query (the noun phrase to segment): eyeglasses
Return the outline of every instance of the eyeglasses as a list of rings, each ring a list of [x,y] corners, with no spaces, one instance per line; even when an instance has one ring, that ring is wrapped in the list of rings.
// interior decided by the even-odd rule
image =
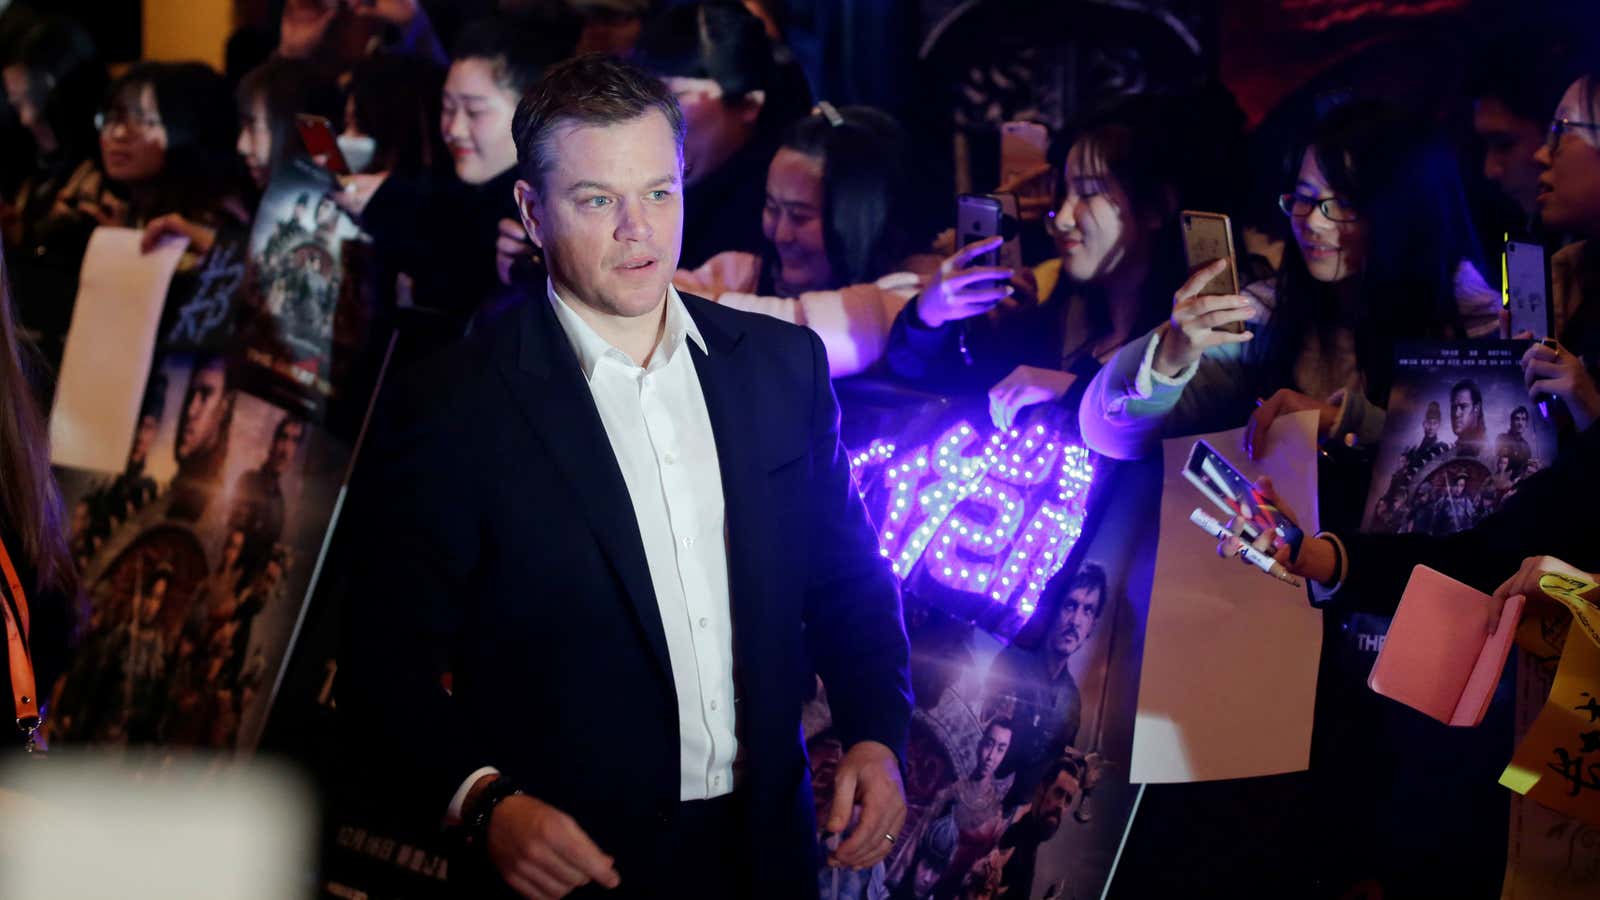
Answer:
[[[120,124],[131,130],[146,132],[160,128],[163,124],[159,116],[147,114],[140,111],[121,109],[113,109],[96,113],[94,123],[97,130],[102,132]]]
[[[1600,123],[1592,123],[1576,121],[1564,117],[1553,119],[1550,124],[1547,145],[1548,152],[1553,155],[1556,151],[1561,141],[1562,137],[1569,129],[1578,128],[1594,131],[1600,131]]]
[[[1336,196],[1321,198],[1308,197],[1292,192],[1279,195],[1278,206],[1285,215],[1294,218],[1307,218],[1315,207],[1325,218],[1334,222],[1353,222],[1359,219],[1358,213],[1347,202]]]

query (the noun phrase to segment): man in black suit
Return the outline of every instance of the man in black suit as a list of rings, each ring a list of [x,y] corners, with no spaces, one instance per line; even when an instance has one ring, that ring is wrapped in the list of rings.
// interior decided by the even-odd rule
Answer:
[[[802,701],[821,675],[844,753],[826,831],[848,833],[830,862],[865,869],[888,855],[905,817],[899,765],[910,717],[908,651],[896,586],[848,472],[823,345],[812,332],[679,294],[671,287],[682,233],[682,117],[670,91],[632,65],[589,55],[553,67],[522,103],[513,124],[522,178],[516,192],[525,227],[549,263],[548,293],[390,384],[374,428],[371,462],[356,485],[361,564],[347,615],[339,706],[379,795],[425,820],[461,819],[502,881],[528,898],[612,890],[604,896],[815,897],[819,844],[799,721]]]

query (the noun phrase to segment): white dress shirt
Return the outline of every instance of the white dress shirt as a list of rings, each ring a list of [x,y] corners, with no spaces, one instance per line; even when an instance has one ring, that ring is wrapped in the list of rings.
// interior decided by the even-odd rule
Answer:
[[[714,434],[688,341],[705,351],[707,346],[674,287],[667,286],[665,329],[646,367],[641,367],[599,335],[547,284],[547,297],[576,354],[630,496],[664,630],[677,699],[680,746],[680,800],[706,799],[731,793],[736,752],[732,637],[722,485]],[[477,779],[496,770],[487,767],[471,774],[450,805],[450,818],[458,819],[466,793]]]

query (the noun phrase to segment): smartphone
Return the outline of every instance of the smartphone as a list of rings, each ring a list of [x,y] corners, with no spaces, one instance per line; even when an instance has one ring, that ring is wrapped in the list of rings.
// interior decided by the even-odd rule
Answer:
[[[1017,203],[1014,195],[994,195],[962,194],[957,197],[956,244],[958,249],[973,242],[997,236],[1005,237],[1005,241],[999,249],[981,255],[973,259],[971,266],[1006,266],[1019,269],[1021,264],[1016,213]]]
[[[1292,557],[1298,555],[1304,536],[1303,531],[1276,508],[1262,499],[1250,481],[1204,440],[1196,440],[1184,467],[1183,475],[1223,513],[1237,520],[1246,538],[1252,542],[1268,531],[1275,532],[1278,538],[1290,547]]]
[[[296,119],[296,126],[307,152],[314,160],[318,160],[324,168],[336,175],[350,175],[351,170],[338,146],[336,135],[329,120],[325,117],[307,114],[297,114]]]
[[[1237,263],[1230,218],[1225,214],[1186,210],[1180,213],[1180,221],[1187,262],[1191,272],[1210,264],[1219,259],[1227,259],[1227,267],[1200,290],[1201,295],[1238,294],[1240,290],[1237,273]],[[1245,331],[1245,322],[1237,322],[1217,329],[1238,333]]]
[[[1042,175],[1032,178],[1025,182],[1014,182],[1021,176],[1048,165],[1047,154],[1050,137],[1045,126],[1039,123],[1023,121],[1008,121],[1001,124],[1000,139],[1000,165],[999,180],[1002,185],[1012,180],[1016,185],[1016,191],[1022,199],[1052,199],[1054,188],[1049,169]]]
[[[1546,252],[1542,244],[1508,239],[1505,244],[1503,259],[1503,304],[1509,314],[1511,335],[1526,331],[1538,338],[1549,337],[1553,329]]]

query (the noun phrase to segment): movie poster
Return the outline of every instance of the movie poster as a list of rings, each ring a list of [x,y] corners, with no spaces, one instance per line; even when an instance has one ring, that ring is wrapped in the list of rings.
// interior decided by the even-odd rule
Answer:
[[[1414,533],[1441,536],[1465,530],[1493,513],[1521,480],[1551,463],[1557,450],[1555,428],[1537,404],[1530,401],[1519,362],[1528,344],[1514,341],[1481,341],[1468,343],[1402,345],[1399,349],[1384,434],[1363,516],[1365,533]]]
[[[70,509],[70,541],[90,607],[78,654],[54,691],[52,735],[65,742],[106,745],[143,744],[228,750],[253,748],[287,650],[348,464],[348,448],[296,412],[283,410],[239,389],[238,368],[215,354],[177,354],[161,359],[151,377],[125,470],[110,477],[63,471],[61,479]]]
[[[858,486],[880,532],[880,545],[902,580],[915,703],[905,762],[908,817],[895,849],[884,863],[862,873],[823,867],[817,878],[823,900],[950,897],[1098,897],[1110,873],[1114,852],[1129,819],[1134,793],[1126,778],[1138,662],[1138,615],[1128,604],[1128,558],[1118,548],[1093,539],[1088,527],[1093,468],[1064,415],[1047,408],[1011,433],[994,433],[980,411],[956,409],[932,421],[911,411],[901,419],[924,425],[884,437],[851,454]],[[834,771],[845,750],[833,731],[821,680],[803,718],[819,822],[832,802]]]
[[[332,199],[338,186],[328,172],[301,159],[278,169],[264,195],[250,237],[236,344],[245,364],[240,375],[249,390],[320,421],[330,402],[351,395],[362,405],[369,394],[354,383],[362,376],[375,310],[371,245],[351,218]]]

